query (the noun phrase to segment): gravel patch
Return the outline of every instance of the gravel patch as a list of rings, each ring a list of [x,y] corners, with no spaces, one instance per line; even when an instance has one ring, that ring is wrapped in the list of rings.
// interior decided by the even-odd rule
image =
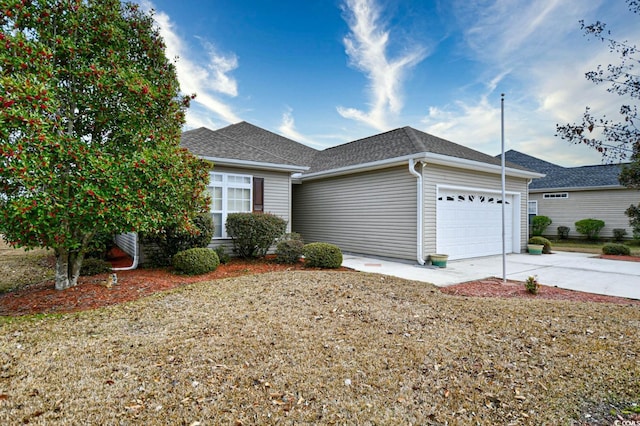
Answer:
[[[640,307],[636,306],[522,299],[494,299],[453,296],[440,293],[435,286],[380,275],[351,272],[289,271],[231,278],[192,285],[125,304],[81,313],[0,319],[0,424],[233,424],[423,424],[586,424],[613,405],[639,402]]]

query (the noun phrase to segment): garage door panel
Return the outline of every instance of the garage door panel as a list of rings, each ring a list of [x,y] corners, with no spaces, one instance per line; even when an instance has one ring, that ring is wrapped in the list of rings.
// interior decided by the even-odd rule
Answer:
[[[501,196],[490,192],[447,189],[439,191],[437,203],[436,240],[438,252],[448,254],[451,259],[476,257],[502,253],[502,211]],[[507,252],[512,252],[513,212],[513,196],[509,195],[506,199],[505,212],[506,236],[506,248]]]

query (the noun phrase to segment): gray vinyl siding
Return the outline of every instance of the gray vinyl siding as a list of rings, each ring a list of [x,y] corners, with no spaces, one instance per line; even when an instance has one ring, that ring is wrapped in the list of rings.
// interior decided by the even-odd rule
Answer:
[[[215,165],[212,171],[222,173],[227,173],[249,175],[260,178],[264,178],[264,212],[276,215],[287,221],[287,232],[291,232],[291,177],[289,172],[278,172],[236,167],[219,166]],[[213,239],[209,247],[214,248],[221,245],[225,246],[230,254],[233,246],[231,239]]]
[[[339,246],[343,251],[414,260],[416,259],[416,211],[417,207],[416,178],[410,174],[405,166],[305,182],[294,186],[293,221],[293,231],[301,234],[306,242],[328,242]]]
[[[423,188],[424,210],[424,230],[423,257],[436,252],[436,192],[437,185],[447,185],[495,190],[501,190],[501,175],[428,164],[422,169],[424,184]],[[523,178],[517,178],[506,176],[506,191],[521,193],[520,206],[521,251],[525,249],[528,238],[527,197],[528,180]]]
[[[582,237],[575,229],[575,222],[582,219],[589,218],[599,219],[605,221],[605,228],[601,231],[600,236],[606,238],[613,238],[613,229],[617,228],[626,229],[628,238],[632,237],[632,229],[629,224],[629,218],[623,213],[632,204],[637,204],[640,200],[640,191],[625,189],[610,189],[606,190],[572,191],[546,191],[550,192],[568,192],[568,198],[543,199],[544,192],[530,193],[530,200],[537,200],[538,215],[548,216],[553,222],[543,234],[556,238],[558,226],[566,226],[570,228],[570,237]]]

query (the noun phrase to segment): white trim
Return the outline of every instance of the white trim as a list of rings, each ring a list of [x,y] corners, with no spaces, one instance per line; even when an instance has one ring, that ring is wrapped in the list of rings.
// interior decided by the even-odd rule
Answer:
[[[461,186],[442,184],[436,184],[437,196],[440,189],[447,189],[467,191],[480,192],[496,194],[502,194],[502,190],[496,190],[478,187],[471,187]],[[505,194],[514,195],[520,195],[520,192],[516,191],[505,191]]]
[[[213,240],[224,240],[229,238],[226,232],[226,219],[229,213],[240,212],[244,212],[246,211],[228,211],[228,189],[249,189],[249,209],[247,212],[252,212],[253,192],[253,175],[245,174],[218,172],[210,171],[209,174],[209,182],[207,186],[207,191],[211,188],[218,187],[222,187],[221,202],[222,210],[213,210],[213,199],[208,212],[212,215],[217,214],[221,214],[220,233],[219,238],[214,235]],[[247,184],[229,183],[228,178],[233,176],[234,177],[243,179],[248,178],[250,182]],[[213,177],[217,175],[222,176],[222,182],[217,182],[213,181]]]
[[[465,159],[440,154],[430,153],[424,153],[424,158],[430,163],[451,166],[478,171],[482,171],[495,174],[502,174],[502,166]],[[540,178],[546,176],[545,174],[529,171],[510,168],[505,168],[505,172],[507,176],[529,178]]]
[[[214,164],[232,166],[242,166],[249,168],[264,170],[284,171],[293,172],[302,172],[310,169],[309,167],[280,164],[274,164],[270,163],[249,161],[215,157],[201,156],[197,156],[202,159],[213,162]]]
[[[437,154],[423,152],[421,153],[413,154],[371,162],[358,164],[317,172],[307,174],[303,174],[300,178],[302,182],[309,180],[338,176],[353,173],[373,170],[390,167],[397,165],[404,165],[406,161],[411,160],[422,161],[431,164],[438,164],[447,166],[486,172],[494,174],[501,174],[501,166]],[[544,174],[522,170],[507,168],[505,173],[511,177],[534,178],[544,177]]]
[[[534,214],[532,215],[538,215],[538,200],[528,200],[527,209],[528,215]],[[530,210],[530,207],[528,206],[533,205],[531,204],[535,205],[535,211],[533,214]]]

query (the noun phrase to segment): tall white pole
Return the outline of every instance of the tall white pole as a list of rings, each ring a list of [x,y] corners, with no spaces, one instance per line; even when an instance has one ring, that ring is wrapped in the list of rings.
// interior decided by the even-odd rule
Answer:
[[[502,201],[501,205],[502,209],[502,261],[503,283],[506,283],[506,247],[505,240],[506,236],[505,213],[506,194],[505,193],[505,156],[504,133],[504,92],[501,96],[501,175],[502,197]]]

